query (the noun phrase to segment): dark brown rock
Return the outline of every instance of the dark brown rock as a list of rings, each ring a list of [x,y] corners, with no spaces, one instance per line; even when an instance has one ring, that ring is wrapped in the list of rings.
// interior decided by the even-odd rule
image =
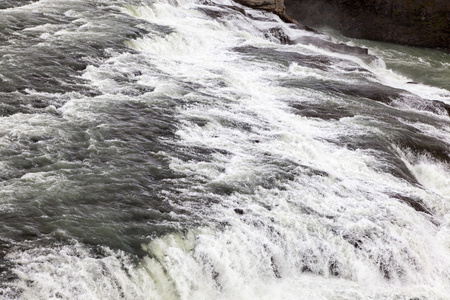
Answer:
[[[291,23],[295,22],[292,18],[287,15],[285,9],[284,0],[235,0],[236,2],[253,8],[265,10],[277,14],[282,20],[286,22]]]
[[[348,37],[367,39],[390,42],[420,47],[439,48],[450,50],[450,1],[446,0],[284,0],[287,14],[305,25],[313,27],[327,26],[338,30]]]

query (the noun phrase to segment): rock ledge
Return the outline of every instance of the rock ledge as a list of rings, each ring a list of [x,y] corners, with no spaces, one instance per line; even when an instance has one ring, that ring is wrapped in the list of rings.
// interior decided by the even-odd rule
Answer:
[[[439,48],[450,52],[450,0],[445,0],[236,0],[237,2],[247,6],[277,13],[285,22],[299,22],[307,26],[316,27],[327,26],[337,30],[349,37],[396,43],[412,46],[432,48]]]

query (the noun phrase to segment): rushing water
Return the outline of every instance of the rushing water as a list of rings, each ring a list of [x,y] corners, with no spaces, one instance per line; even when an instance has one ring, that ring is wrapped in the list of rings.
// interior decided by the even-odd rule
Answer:
[[[228,0],[178,1],[112,0],[44,0],[36,1],[1,1],[0,17],[0,298],[10,299],[450,299],[450,125],[449,54],[354,40],[347,43],[369,47],[369,55],[356,56],[334,49],[327,36],[284,23],[271,14],[246,8]]]

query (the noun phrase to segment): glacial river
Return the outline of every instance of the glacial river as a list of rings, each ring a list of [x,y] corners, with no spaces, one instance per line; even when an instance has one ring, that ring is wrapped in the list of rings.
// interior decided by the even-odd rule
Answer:
[[[3,1],[0,5],[0,299],[244,299],[364,299],[449,300],[450,287],[450,55],[434,50],[425,50],[326,35],[284,22],[272,14],[247,8],[228,0],[69,0]],[[368,55],[351,55],[333,44],[340,43],[368,48]]]

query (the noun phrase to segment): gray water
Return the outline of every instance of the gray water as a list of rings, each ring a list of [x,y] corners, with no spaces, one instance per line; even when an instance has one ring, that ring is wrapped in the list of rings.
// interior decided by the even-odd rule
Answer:
[[[39,1],[3,1],[0,9],[0,296],[6,299],[448,299],[450,282],[450,96],[448,76],[449,55],[440,52],[332,37],[285,24],[272,14],[246,8],[230,1],[43,0]],[[367,47],[371,56],[356,56],[306,41],[342,42]]]
[[[428,49],[411,47],[387,43],[383,43],[365,40],[354,40],[344,37],[338,32],[333,31],[327,28],[320,29],[334,38],[336,42],[343,42],[355,46],[370,48],[371,53],[382,59],[388,69],[394,70],[396,74],[401,75],[412,80],[409,83],[414,84],[419,83],[431,86],[439,87],[450,91],[450,56],[448,52],[444,52],[438,49]]]

